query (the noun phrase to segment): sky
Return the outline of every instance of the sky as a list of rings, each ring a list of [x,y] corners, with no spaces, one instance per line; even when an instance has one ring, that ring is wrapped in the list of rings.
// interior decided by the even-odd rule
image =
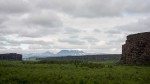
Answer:
[[[38,52],[42,52],[46,51],[57,52],[60,50],[65,49],[81,50],[86,52],[107,53],[121,53],[122,49],[121,48],[124,43],[125,43],[127,35],[142,32],[150,32],[150,0],[0,0],[0,53],[17,53]]]

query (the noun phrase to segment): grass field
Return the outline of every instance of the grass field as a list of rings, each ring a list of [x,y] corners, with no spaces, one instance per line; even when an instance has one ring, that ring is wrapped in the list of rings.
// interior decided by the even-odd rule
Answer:
[[[0,84],[150,84],[150,66],[132,66],[122,65],[116,64],[112,62],[95,63],[91,62],[71,61],[45,61],[35,62],[29,61],[31,62],[21,61],[0,61]]]

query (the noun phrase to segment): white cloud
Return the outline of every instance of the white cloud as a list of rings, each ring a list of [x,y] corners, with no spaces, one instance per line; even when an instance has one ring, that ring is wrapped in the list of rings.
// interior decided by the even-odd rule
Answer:
[[[121,53],[121,47],[127,35],[132,33],[143,32],[150,32],[150,9],[150,0],[75,0],[64,0],[66,1],[58,0],[0,0],[0,52],[16,52],[33,51],[38,50],[38,51],[58,49],[58,50],[63,49],[82,49],[88,51],[104,52],[115,53]]]

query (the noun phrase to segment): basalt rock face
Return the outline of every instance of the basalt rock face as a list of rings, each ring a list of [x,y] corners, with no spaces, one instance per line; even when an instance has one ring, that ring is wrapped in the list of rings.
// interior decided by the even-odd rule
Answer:
[[[129,64],[144,65],[150,65],[150,32],[146,32],[142,33],[134,34],[127,36],[127,38],[126,42],[122,47],[122,56],[120,60],[121,63],[125,64]]]
[[[0,54],[0,60],[22,60],[22,55],[20,54],[13,53],[9,53],[7,54]]]

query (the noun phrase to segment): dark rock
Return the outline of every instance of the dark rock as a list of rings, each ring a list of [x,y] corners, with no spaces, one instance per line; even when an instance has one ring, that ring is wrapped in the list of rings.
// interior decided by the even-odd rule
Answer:
[[[22,55],[20,54],[13,53],[9,53],[7,54],[0,54],[0,60],[22,60]]]
[[[140,33],[134,34],[127,36],[127,38],[126,42],[122,47],[122,56],[120,60],[121,63],[125,64],[129,64],[144,65],[150,65],[150,32],[143,32],[145,33]]]

